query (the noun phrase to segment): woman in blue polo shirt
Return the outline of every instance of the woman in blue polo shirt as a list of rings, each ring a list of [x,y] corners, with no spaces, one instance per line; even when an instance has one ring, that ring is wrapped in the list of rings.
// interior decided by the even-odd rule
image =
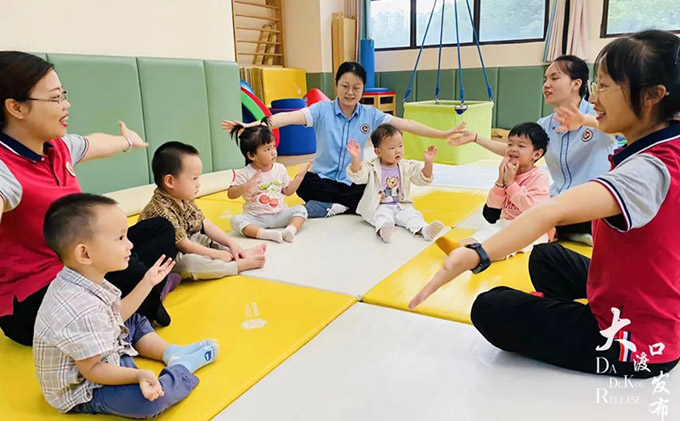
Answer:
[[[612,136],[592,127],[581,125],[574,127],[564,127],[556,114],[554,113],[537,121],[549,135],[550,141],[545,156],[545,160],[552,178],[551,193],[553,197],[571,188],[585,183],[604,173],[610,169],[609,156],[613,153],[616,143]],[[587,101],[589,70],[585,62],[580,58],[569,55],[559,57],[551,63],[544,75],[543,92],[545,103],[557,109],[575,110],[581,114],[595,116],[594,106]],[[468,132],[450,142],[453,146],[473,142],[501,156],[505,154],[506,144],[481,137],[474,133]],[[561,238],[569,238],[592,244],[591,231],[591,223],[586,223],[557,227],[557,236]]]
[[[345,62],[339,67],[335,78],[336,82],[337,98],[331,102],[319,102],[305,109],[273,115],[270,119],[272,129],[292,125],[304,125],[315,128],[317,140],[317,152],[312,169],[306,175],[297,192],[305,202],[310,217],[322,217],[331,216],[349,211],[354,213],[366,186],[353,184],[346,175],[346,169],[352,159],[347,151],[347,142],[352,139],[357,141],[363,149],[371,134],[379,125],[389,123],[403,131],[430,138],[450,138],[461,133],[456,128],[446,131],[434,129],[417,122],[389,115],[371,106],[367,106],[359,103],[365,87],[366,75],[365,69],[358,62]],[[222,121],[222,127],[230,131],[236,122]],[[251,124],[261,124],[257,122]]]

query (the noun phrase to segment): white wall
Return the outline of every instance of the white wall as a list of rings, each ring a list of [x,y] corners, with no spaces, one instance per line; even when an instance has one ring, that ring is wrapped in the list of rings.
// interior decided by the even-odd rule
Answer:
[[[287,67],[303,68],[309,73],[317,73],[321,72],[332,73],[332,42],[331,23],[333,13],[343,12],[344,6],[344,0],[285,0],[283,9],[285,38],[286,60]]]
[[[332,15],[335,13],[344,13],[344,0],[320,0],[320,13],[321,45],[321,52],[322,72],[330,73],[334,73],[332,58]]]
[[[322,49],[320,11],[320,0],[285,0],[283,6],[284,32],[286,63],[287,67],[302,68],[309,73],[318,73],[323,71],[322,57],[321,53]]]
[[[130,56],[210,59],[235,61],[231,0],[0,0],[0,50],[14,49],[35,52]]]

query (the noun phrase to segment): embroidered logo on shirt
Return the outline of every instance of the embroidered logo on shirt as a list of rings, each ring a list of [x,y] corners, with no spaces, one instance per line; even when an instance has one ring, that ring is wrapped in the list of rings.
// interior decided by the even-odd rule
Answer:
[[[66,168],[69,173],[74,177],[76,177],[76,175],[73,168],[72,164],[70,162],[66,162]]]
[[[363,124],[360,128],[361,132],[364,134],[368,134],[370,130],[370,126],[367,124]]]
[[[587,142],[591,140],[593,137],[593,133],[591,129],[587,129],[583,132],[582,137],[582,139],[580,139],[584,142]]]

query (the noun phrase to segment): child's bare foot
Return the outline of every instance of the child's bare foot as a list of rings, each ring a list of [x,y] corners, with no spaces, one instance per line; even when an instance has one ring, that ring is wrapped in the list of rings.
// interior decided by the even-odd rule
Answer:
[[[267,244],[266,243],[262,243],[244,251],[244,254],[245,258],[251,257],[262,256],[265,254],[267,248]]]
[[[447,255],[448,255],[454,250],[459,247],[460,247],[460,244],[443,236],[436,240],[436,245]]]
[[[394,225],[387,223],[386,223],[378,230],[378,234],[381,239],[386,243],[390,243],[395,227]]]
[[[259,255],[257,256],[251,256],[241,259],[237,262],[238,272],[240,273],[247,270],[258,269],[263,267],[266,259],[264,255]]]
[[[444,229],[444,225],[440,220],[436,220],[421,229],[423,237],[427,241],[431,241]]]

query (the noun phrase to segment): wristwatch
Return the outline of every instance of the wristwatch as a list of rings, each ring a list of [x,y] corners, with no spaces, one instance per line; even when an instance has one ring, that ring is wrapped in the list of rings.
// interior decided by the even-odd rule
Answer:
[[[487,269],[491,264],[491,262],[486,252],[480,243],[473,243],[465,245],[465,247],[473,250],[477,253],[480,259],[480,264],[471,270],[473,274],[477,274]]]

